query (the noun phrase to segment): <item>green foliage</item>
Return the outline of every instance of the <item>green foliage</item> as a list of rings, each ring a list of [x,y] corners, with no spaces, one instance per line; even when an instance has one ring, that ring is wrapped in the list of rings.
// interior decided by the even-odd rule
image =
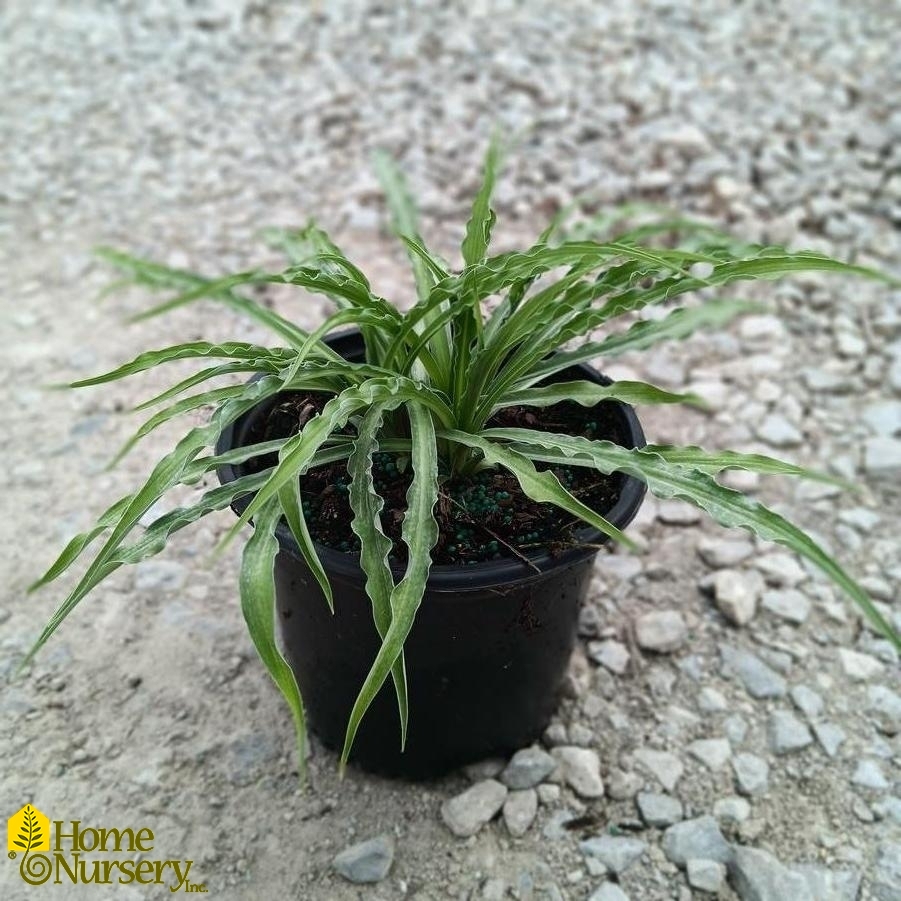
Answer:
[[[348,758],[360,721],[389,675],[397,697],[403,746],[408,729],[407,684],[403,650],[426,587],[439,527],[434,515],[441,478],[497,466],[514,474],[526,496],[568,511],[619,542],[631,544],[619,529],[571,494],[550,471],[535,465],[548,462],[630,474],[661,498],[678,497],[701,508],[723,526],[744,528],[790,549],[821,569],[899,649],[901,641],[855,581],[803,531],[753,499],[719,484],[715,477],[726,469],[831,480],[826,476],[763,455],[663,445],[629,450],[608,442],[532,430],[489,427],[492,415],[513,405],[544,407],[566,398],[589,407],[609,398],[635,404],[704,403],[699,398],[632,381],[608,385],[559,380],[572,365],[656,347],[760,308],[745,301],[720,296],[682,304],[691,292],[806,271],[828,271],[890,282],[883,274],[816,254],[740,243],[704,225],[673,217],[621,232],[607,242],[592,239],[598,225],[616,226],[618,214],[567,229],[565,210],[527,250],[487,256],[496,215],[490,204],[501,153],[492,142],[461,246],[462,268],[454,271],[422,242],[410,189],[392,161],[382,154],[375,162],[388,200],[392,227],[409,252],[418,299],[407,312],[374,293],[366,277],[315,222],[297,231],[269,229],[263,237],[286,254],[289,265],[279,273],[254,270],[213,279],[104,249],[100,254],[131,282],[171,294],[139,319],[205,300],[223,304],[275,333],[283,346],[192,341],[144,354],[108,373],[73,383],[73,388],[104,384],[176,361],[195,360],[204,366],[138,407],[161,407],[130,439],[123,453],[161,424],[210,405],[215,409],[206,425],[190,428],[136,491],[113,504],[90,530],[73,538],[32,589],[59,578],[99,540],[101,545],[36,642],[29,659],[82,599],[111,572],[160,552],[173,533],[247,495],[252,499],[222,545],[253,519],[255,531],[244,551],[240,584],[242,610],[259,655],[292,709],[303,765],[304,715],[296,681],[276,645],[273,564],[277,550],[276,525],[284,519],[330,604],[331,588],[305,520],[299,478],[312,467],[346,459],[353,530],[361,541],[360,561],[381,646],[350,713],[341,766]],[[206,455],[226,427],[256,405],[286,389],[324,391],[334,396],[295,436]],[[408,564],[398,582],[387,561],[393,545],[384,532],[372,458],[377,451],[402,452],[412,473],[401,532]],[[311,334],[241,291],[261,284],[290,284],[325,296],[335,303],[336,312]],[[224,463],[238,463],[263,454],[278,454],[275,465],[203,493],[195,504],[175,508],[134,536],[138,523],[162,496],[181,485],[192,485]],[[367,353],[364,363],[344,360],[322,340],[332,331],[349,325],[360,329]],[[647,244],[653,238],[679,234],[689,241],[682,249]],[[643,309],[665,307],[659,316],[640,318]],[[238,383],[210,385],[223,377],[238,377]]]

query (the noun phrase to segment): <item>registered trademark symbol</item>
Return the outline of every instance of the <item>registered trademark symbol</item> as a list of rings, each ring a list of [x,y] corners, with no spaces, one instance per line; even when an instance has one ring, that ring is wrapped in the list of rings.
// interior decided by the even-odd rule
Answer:
[[[9,851],[8,853],[8,857],[11,861],[12,860],[16,859],[17,855],[17,852],[13,851]]]

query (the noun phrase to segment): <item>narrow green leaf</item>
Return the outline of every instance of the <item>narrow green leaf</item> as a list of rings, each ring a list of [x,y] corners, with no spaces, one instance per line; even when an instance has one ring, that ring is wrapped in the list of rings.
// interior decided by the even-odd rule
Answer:
[[[491,196],[493,192],[500,160],[500,151],[497,141],[493,139],[490,143],[485,158],[482,183],[474,201],[470,218],[467,224],[465,237],[461,248],[465,266],[471,266],[484,260],[490,241],[491,231],[497,217],[490,207]]]
[[[41,577],[30,585],[27,589],[29,593],[54,580],[64,573],[79,557],[84,550],[98,537],[117,523],[132,500],[133,495],[127,495],[119,500],[107,509],[99,518],[94,527],[73,537],[67,544],[56,560]]]
[[[430,252],[424,245],[420,239],[411,237],[403,234],[398,236],[410,253],[418,257],[428,268],[434,278],[435,282],[442,280],[450,276],[450,272],[446,263]]]
[[[150,523],[139,538],[134,543],[127,545],[121,544],[110,556],[109,566],[116,569],[121,565],[135,565],[163,551],[171,535],[192,524],[210,513],[227,508],[238,499],[254,492],[264,483],[267,476],[266,471],[244,475],[227,484],[217,486],[205,492],[196,503],[178,507],[162,515]]]
[[[176,269],[138,258],[107,248],[99,248],[95,253],[129,275],[129,280],[156,290],[174,290],[182,293],[173,301],[156,307],[136,318],[145,318],[162,313],[182,304],[205,298],[221,303],[270,329],[287,341],[290,346],[297,347],[304,341],[307,335],[303,330],[266,307],[240,295],[231,290],[231,286],[251,283],[258,279],[258,272],[240,274],[217,282],[192,272]],[[331,358],[340,360],[340,355],[330,352]]]
[[[855,486],[837,477],[761,454],[730,451],[707,451],[695,446],[648,445],[642,450],[656,454],[668,462],[674,464],[692,467],[716,474],[728,470],[740,469],[767,475],[789,475],[836,485],[848,490],[856,490]]]
[[[279,548],[275,532],[282,511],[275,502],[266,505],[258,514],[254,531],[243,552],[239,582],[242,612],[252,640],[261,660],[290,707],[295,727],[300,778],[304,779],[306,767],[306,733],[303,703],[294,674],[278,647],[275,633],[276,605],[274,574],[274,561]]]
[[[206,492],[196,504],[174,509],[152,522],[137,541],[130,545],[118,544],[98,567],[92,584],[96,585],[123,565],[134,565],[159,553],[164,549],[171,534],[195,522],[209,513],[223,509],[245,494],[254,493],[264,482],[268,474],[264,472],[244,476],[232,482]],[[80,593],[74,591],[68,600],[73,600],[72,607],[91,589],[87,588]],[[49,635],[48,633],[28,654],[21,666],[30,660]],[[51,634],[69,611],[65,611],[55,624],[47,627]]]
[[[829,474],[810,469],[762,454],[731,451],[709,451],[693,446],[647,445],[641,451],[656,454],[671,464],[683,466],[716,475],[728,470],[738,469],[766,475],[788,475],[835,485],[847,490],[854,490],[855,486]],[[484,429],[480,434],[495,439],[510,441],[510,448],[535,459],[565,465],[594,466],[593,457],[581,454],[572,446],[562,448],[543,440],[540,447],[531,441],[536,432],[530,429],[502,428]]]
[[[334,611],[334,600],[328,577],[320,560],[308,528],[301,504],[299,478],[282,486],[278,492],[278,499],[290,529],[307,564],[319,584],[330,610]]]
[[[220,454],[198,457],[186,466],[182,475],[181,484],[188,485],[194,484],[207,473],[222,466],[229,465],[236,465],[258,457],[273,453],[277,453],[288,439],[282,438],[232,448]]]
[[[331,277],[343,273],[350,275],[369,291],[369,283],[364,273],[350,261],[348,257],[323,229],[311,219],[305,227],[295,230],[270,227],[261,231],[262,238],[271,246],[282,251],[293,266],[318,268]],[[340,304],[346,301],[343,297],[337,296],[330,298]]]
[[[138,429],[123,445],[107,465],[107,470],[115,467],[129,452],[137,443],[157,428],[174,418],[210,405],[219,404],[231,399],[243,396],[245,389],[245,385],[235,385],[215,389],[185,398],[159,411],[142,424]]]
[[[355,308],[341,310],[330,316],[312,333],[297,353],[288,372],[287,382],[294,379],[309,355],[317,349],[325,336],[336,329],[346,325],[354,326],[362,332],[373,331],[384,331],[384,338],[381,344],[387,344],[393,332],[392,328],[396,323],[396,317],[386,315],[378,308]]]
[[[526,496],[539,503],[551,503],[592,525],[601,532],[633,550],[638,549],[632,540],[602,516],[566,491],[554,474],[548,471],[538,471],[529,458],[486,436],[489,432],[474,435],[453,429],[444,429],[439,432],[439,436],[480,451],[488,465],[500,465],[514,474]]]
[[[272,361],[273,365],[283,364],[289,357],[289,352],[279,348],[267,348],[242,342],[229,342],[218,344],[207,342],[190,342],[140,354],[131,361],[111,371],[96,376],[71,382],[68,387],[77,388],[97,385],[120,379],[144,371],[155,368],[163,363],[187,359],[222,358],[246,361]]]
[[[575,364],[619,355],[627,352],[645,349],[667,340],[683,340],[701,328],[720,328],[741,315],[763,312],[766,308],[761,305],[749,302],[730,300],[711,300],[698,307],[676,309],[662,319],[637,322],[624,332],[618,333],[598,341],[588,342],[571,351],[558,351],[535,365],[524,379],[516,383],[518,388],[523,388]],[[567,340],[575,335],[566,333]]]
[[[425,248],[424,242],[418,232],[417,216],[414,203],[402,173],[392,158],[384,152],[377,152],[374,157],[375,168],[387,201],[390,215],[392,231],[399,237],[405,237]],[[418,296],[422,300],[428,297],[433,281],[430,268],[417,252],[411,251],[408,244],[409,254]]]
[[[865,592],[844,570],[841,566],[800,529],[773,511],[742,493],[718,484],[707,472],[671,462],[652,450],[630,450],[607,441],[593,441],[577,437],[527,430],[503,430],[507,432],[529,432],[528,442],[572,457],[575,463],[579,457],[590,459],[593,467],[604,473],[620,471],[645,481],[652,492],[659,497],[683,499],[704,510],[718,523],[729,528],[741,527],[762,538],[783,545],[814,564],[850,596],[880,632],[901,651],[901,638],[879,612]],[[496,439],[509,436],[499,434],[502,430],[487,430],[484,434]]]
[[[184,379],[160,393],[140,403],[132,408],[132,412],[138,412],[171,399],[199,384],[222,376],[236,374],[262,372],[274,373],[278,372],[278,367],[259,360],[229,363],[203,369]]]
[[[272,377],[265,377],[246,385],[244,395],[228,401],[215,410],[207,424],[190,430],[170,453],[157,463],[143,486],[134,494],[103,545],[75,587],[57,609],[21,664],[25,666],[86,594],[107,575],[109,561],[138,521],[165,492],[180,482],[186,469],[204,447],[214,444],[224,427],[282,387],[279,379]]]
[[[499,399],[492,413],[504,407],[517,405],[543,407],[566,401],[572,401],[586,407],[594,406],[603,400],[616,400],[630,404],[673,404],[682,403],[703,406],[703,400],[692,394],[673,393],[647,383],[636,381],[618,381],[606,386],[585,381],[553,383],[547,386],[509,392]]]

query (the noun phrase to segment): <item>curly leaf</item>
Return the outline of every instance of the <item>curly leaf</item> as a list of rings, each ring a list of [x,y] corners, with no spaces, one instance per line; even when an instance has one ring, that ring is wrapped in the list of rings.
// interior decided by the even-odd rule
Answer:
[[[410,421],[411,437],[411,464],[413,475],[407,494],[407,507],[401,529],[401,538],[407,548],[408,561],[404,576],[392,590],[390,599],[391,621],[375,660],[364,682],[350,715],[341,757],[341,768],[346,764],[360,722],[400,656],[425,591],[431,564],[431,551],[438,539],[439,530],[433,512],[438,496],[438,470],[436,438],[431,414],[422,404],[412,401],[406,404]]]
[[[387,404],[378,404],[371,407],[362,418],[347,469],[350,476],[349,500],[354,516],[350,526],[360,540],[361,553],[360,562],[366,577],[366,592],[372,603],[374,620],[380,639],[384,640],[391,623],[390,598],[395,586],[388,559],[393,544],[383,531],[380,516],[384,503],[375,488],[373,474],[373,455],[379,447],[378,434]],[[398,706],[401,729],[401,747],[405,744],[408,718],[408,705],[406,675],[403,652],[392,667],[392,674]]]

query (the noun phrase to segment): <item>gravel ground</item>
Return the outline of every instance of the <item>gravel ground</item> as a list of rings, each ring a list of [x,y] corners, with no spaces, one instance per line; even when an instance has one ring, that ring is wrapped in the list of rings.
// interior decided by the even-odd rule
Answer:
[[[103,464],[135,426],[122,410],[163,383],[156,374],[110,392],[47,393],[40,386],[105,369],[143,349],[198,337],[263,338],[229,314],[205,306],[137,326],[122,324],[147,301],[135,292],[93,302],[109,275],[89,256],[92,244],[111,244],[212,273],[275,261],[254,236],[261,226],[301,224],[312,212],[372,274],[377,291],[402,300],[411,292],[401,253],[382,230],[382,209],[368,157],[376,146],[399,155],[422,202],[424,232],[439,251],[453,255],[491,123],[519,138],[498,194],[500,245],[530,240],[559,205],[588,189],[604,204],[649,199],[709,217],[744,237],[818,248],[897,272],[901,235],[901,135],[898,4],[889,0],[795,3],[655,2],[431,4],[210,2],[57,3],[8,0],[3,10],[2,207],[4,394],[4,593],[0,603],[1,668],[14,667],[53,607],[54,590],[26,600],[23,589],[67,537],[132,486],[174,433],[163,430],[110,473]],[[75,613],[22,680],[0,692],[3,773],[0,808],[11,813],[30,800],[52,817],[98,825],[148,824],[156,835],[155,855],[194,859],[193,877],[222,899],[690,899],[901,899],[901,688],[896,657],[817,576],[788,556],[699,520],[681,505],[647,503],[631,532],[649,549],[643,556],[601,555],[564,703],[539,752],[412,787],[352,772],[339,783],[334,758],[315,748],[308,790],[297,788],[288,715],[252,651],[236,602],[237,546],[211,563],[209,551],[230,523],[227,514],[203,524],[140,570],[117,573]],[[756,292],[774,311],[641,360],[621,359],[610,371],[700,391],[715,404],[712,415],[653,410],[643,417],[652,440],[768,449],[863,481],[858,495],[743,478],[740,483],[816,530],[898,622],[901,441],[901,295],[872,284],[806,276]],[[326,312],[319,299],[272,294],[277,307],[310,326]],[[0,869],[0,894],[7,899],[34,897],[10,861]],[[348,881],[363,865],[354,844],[368,839],[369,888]],[[61,898],[96,898],[99,888],[43,888]],[[159,890],[116,886],[119,899],[159,898]]]

